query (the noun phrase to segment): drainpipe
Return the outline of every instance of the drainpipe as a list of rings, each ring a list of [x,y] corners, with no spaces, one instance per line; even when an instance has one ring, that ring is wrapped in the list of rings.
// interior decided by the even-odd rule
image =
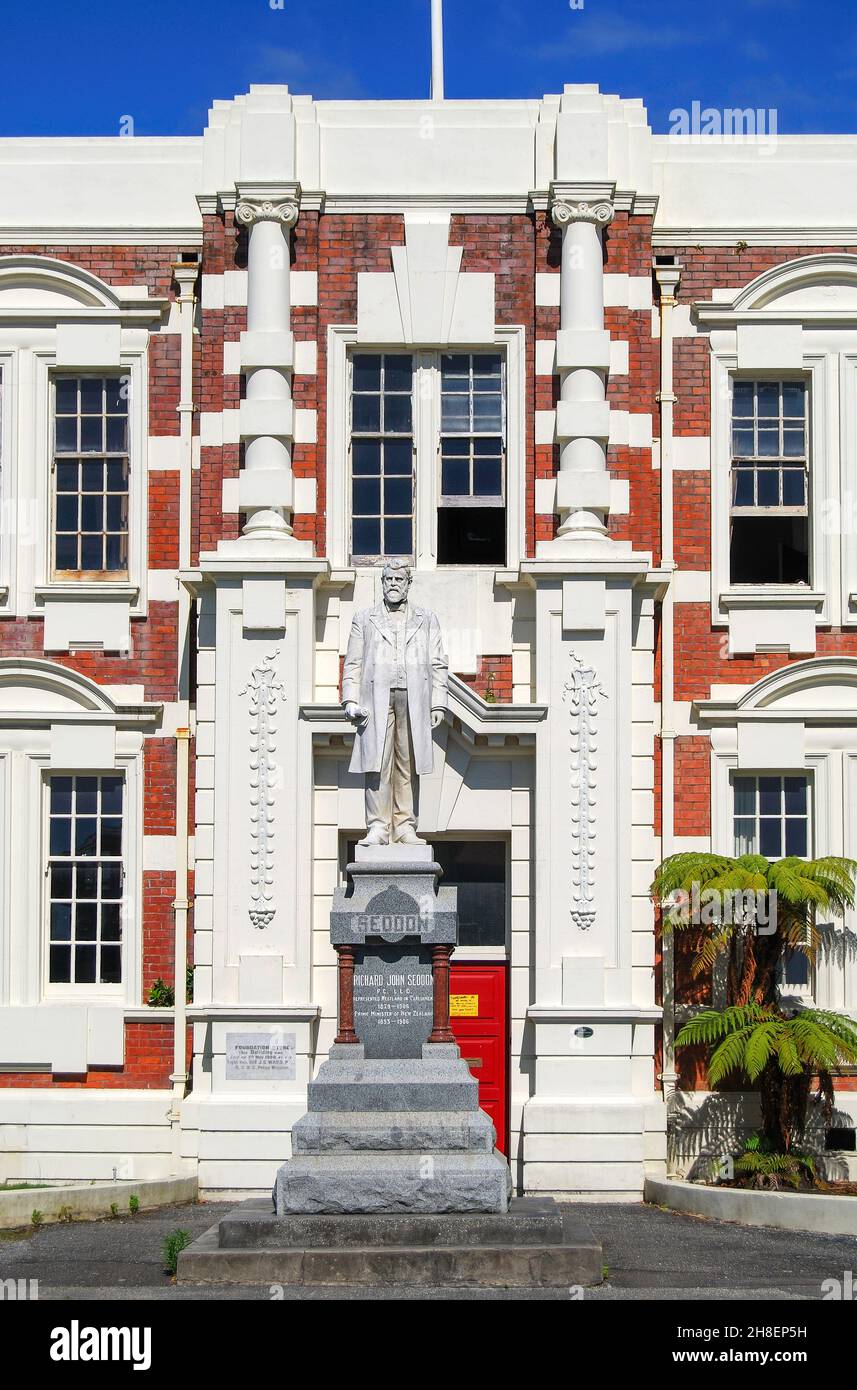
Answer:
[[[173,265],[174,278],[179,287],[180,339],[180,400],[177,408],[180,424],[179,569],[186,572],[191,566],[191,519],[193,451],[193,375],[194,321],[199,264],[195,261]],[[178,681],[179,697],[186,705],[189,700],[189,673],[191,596],[185,585],[179,585]]]
[[[674,538],[673,437],[675,396],[673,371],[674,349],[672,316],[682,267],[676,264],[656,264],[653,271],[659,287],[660,333],[660,389],[658,396],[660,411],[661,531],[661,568],[671,574],[675,571]],[[675,651],[674,628],[674,584],[670,582],[663,597],[661,630],[662,676],[660,733],[662,756],[661,858],[666,858],[674,852],[675,750],[674,671]],[[662,941],[663,1009],[663,1068],[660,1079],[665,1100],[669,1109],[675,1092],[677,1077],[675,1066],[675,996],[674,937],[667,933]]]
[[[190,903],[188,895],[189,865],[188,810],[189,806],[190,696],[189,666],[190,650],[191,597],[184,585],[179,585],[177,686],[182,724],[176,731],[176,874],[174,907],[174,1059],[172,1076],[171,1121],[173,1172],[181,1171],[181,1108],[188,1080],[186,1034],[186,1012],[187,937]],[[187,572],[191,563],[192,463],[193,439],[193,370],[195,291],[199,268],[197,262],[184,262],[174,265],[174,277],[179,287],[180,341],[180,400],[178,406],[180,431],[179,568]]]
[[[174,1173],[181,1170],[181,1107],[188,1079],[186,1038],[187,1018],[186,985],[187,963],[187,937],[190,902],[188,897],[189,851],[188,821],[190,728],[184,727],[176,730],[176,896],[174,902],[175,958],[174,1009],[174,1063],[171,1077],[172,1087],[171,1116]]]

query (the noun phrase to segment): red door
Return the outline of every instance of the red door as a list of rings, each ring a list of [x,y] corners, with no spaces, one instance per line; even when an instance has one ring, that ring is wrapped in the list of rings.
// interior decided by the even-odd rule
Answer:
[[[507,964],[451,964],[450,987],[451,1027],[461,1051],[479,1085],[479,1103],[495,1124],[497,1147],[508,1156],[508,1060],[509,1048],[507,1010]]]

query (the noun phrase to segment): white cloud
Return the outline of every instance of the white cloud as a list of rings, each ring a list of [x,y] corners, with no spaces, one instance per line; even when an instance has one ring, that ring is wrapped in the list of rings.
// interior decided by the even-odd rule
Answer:
[[[644,47],[649,48],[669,49],[711,42],[711,30],[704,31],[696,21],[689,22],[686,28],[675,25],[659,26],[655,23],[639,23],[615,14],[598,13],[593,16],[585,10],[579,12],[565,27],[564,32],[554,41],[541,44],[534,51],[534,56],[544,61],[560,58],[615,55]]]

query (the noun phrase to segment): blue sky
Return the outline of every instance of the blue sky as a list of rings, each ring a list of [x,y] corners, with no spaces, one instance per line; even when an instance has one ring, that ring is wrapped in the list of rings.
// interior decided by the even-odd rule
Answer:
[[[421,98],[428,94],[430,0],[206,0],[175,5],[174,0],[5,0],[0,58],[0,135],[116,135],[123,117],[132,116],[136,135],[201,133],[210,101],[243,92],[251,82],[287,82],[292,90],[322,98]],[[654,130],[668,130],[670,109],[691,106],[775,108],[780,133],[857,131],[857,6],[853,0],[720,0],[668,5],[647,0],[579,0],[445,0],[447,97],[536,97],[561,90],[564,82],[596,82],[602,90],[645,99]]]

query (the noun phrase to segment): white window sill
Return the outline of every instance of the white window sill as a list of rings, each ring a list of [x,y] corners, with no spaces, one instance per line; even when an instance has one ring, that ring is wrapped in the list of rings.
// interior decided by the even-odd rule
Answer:
[[[41,1006],[47,1007],[77,1004],[93,1007],[100,1006],[125,1009],[126,1001],[124,987],[102,986],[95,988],[88,985],[58,985],[46,987],[43,997],[40,1001]]]
[[[771,585],[729,589],[718,596],[719,611],[725,615],[729,631],[729,655],[783,652],[791,654],[814,655],[816,651],[816,629],[823,621],[825,594],[802,586]]]
[[[719,606],[727,612],[733,609],[763,606],[767,608],[776,607],[804,607],[820,610],[824,604],[826,596],[824,592],[810,589],[803,585],[772,585],[730,587],[719,595]]]
[[[131,619],[142,615],[137,603],[140,591],[137,586],[126,581],[63,581],[37,586],[34,592],[37,605],[31,616],[45,618],[44,647],[46,652],[88,649],[121,654],[131,650]]]
[[[139,586],[126,580],[75,580],[63,579],[35,586],[34,595],[37,602],[42,602],[46,599],[59,598],[77,599],[83,596],[90,596],[108,600],[125,600],[132,604],[136,603],[140,594]]]

